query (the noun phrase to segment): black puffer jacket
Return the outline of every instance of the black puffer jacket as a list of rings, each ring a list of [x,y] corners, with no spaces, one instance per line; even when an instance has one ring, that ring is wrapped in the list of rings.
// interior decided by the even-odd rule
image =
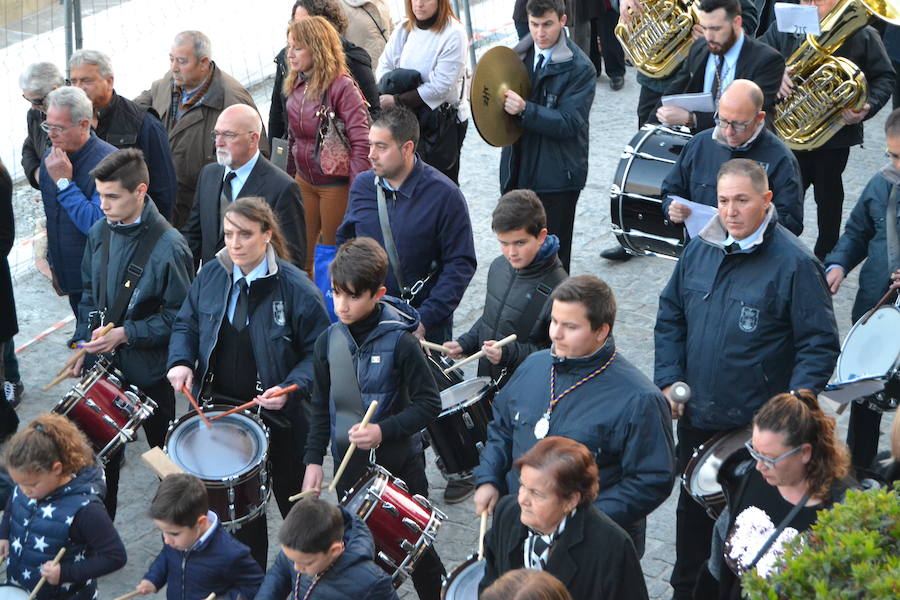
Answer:
[[[550,347],[548,328],[551,303],[549,296],[553,289],[566,278],[567,274],[557,256],[559,241],[555,235],[548,235],[542,247],[529,266],[518,270],[513,268],[505,257],[501,255],[494,260],[489,269],[484,309],[481,317],[457,340],[466,355],[477,352],[485,340],[499,340],[513,333],[517,334],[518,340],[503,347],[501,361],[498,365],[493,365],[486,359],[480,359],[478,367],[478,376],[487,375],[496,380],[502,371],[506,368],[508,377],[530,353]],[[527,324],[520,322],[523,313],[536,293],[546,299],[536,319]]]

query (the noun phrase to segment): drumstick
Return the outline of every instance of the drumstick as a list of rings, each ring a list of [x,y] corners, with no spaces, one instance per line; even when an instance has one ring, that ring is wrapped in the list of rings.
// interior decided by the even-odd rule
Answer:
[[[891,295],[897,293],[897,290],[893,288],[889,288],[889,289],[876,305],[865,314],[861,320],[861,324],[864,325],[875,312],[882,306],[887,302]]]
[[[129,600],[140,594],[141,593],[136,590],[134,591],[133,591],[118,597],[114,600]]]
[[[315,494],[317,490],[311,489],[293,495],[288,498],[289,502],[294,502],[298,500]]]
[[[83,348],[79,348],[69,359],[61,370],[56,373],[60,375],[72,367],[78,359],[85,355],[87,351]],[[114,323],[110,322],[100,329],[96,339],[104,336],[111,331],[114,326]]]
[[[216,594],[214,593],[212,593],[203,600],[215,600],[216,596]]]
[[[445,354],[448,354],[450,351],[443,346],[442,345],[433,343],[423,339],[419,341],[423,347],[431,350]]]
[[[182,391],[187,397],[189,401],[194,409],[204,422],[206,424],[207,428],[211,428],[211,422],[203,412],[192,395],[190,391],[184,384],[182,387]]]
[[[36,585],[28,596],[28,600],[32,600],[36,597],[46,581],[46,577],[42,576]],[[55,566],[58,565],[61,559],[66,552],[66,548],[62,546],[51,563],[51,566]]]
[[[484,556],[484,538],[486,533],[488,518],[488,511],[484,510],[481,515],[480,527],[479,540],[478,559],[479,561],[483,560]]]
[[[334,492],[338,482],[348,464],[353,453],[356,449],[356,443],[351,443],[347,450],[339,467],[335,474],[334,478],[327,489],[332,492]],[[377,407],[378,402],[373,399],[360,424],[359,430],[364,430],[367,426]]]
[[[228,410],[212,417],[210,417],[210,422],[218,419],[243,410],[259,404],[258,400],[255,399],[248,402]],[[276,392],[270,395],[268,399],[277,398],[295,391],[300,387],[296,384],[291,384],[291,385]]]
[[[484,350],[479,351],[443,370],[445,375],[452,371],[457,369],[471,362],[482,358],[485,354]],[[512,334],[494,343],[492,348],[500,348],[516,340],[517,338],[516,334]]]

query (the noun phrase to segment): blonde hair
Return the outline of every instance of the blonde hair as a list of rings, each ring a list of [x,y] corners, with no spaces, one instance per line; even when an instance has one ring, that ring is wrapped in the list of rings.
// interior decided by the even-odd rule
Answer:
[[[305,94],[312,96],[323,96],[327,90],[338,77],[348,72],[342,43],[339,34],[330,22],[323,17],[316,16],[291,22],[286,33],[293,38],[294,45],[308,50],[312,58],[312,70],[309,74]],[[286,95],[290,95],[296,83],[299,72],[290,70],[285,80],[283,90]]]
[[[66,417],[52,413],[41,414],[23,430],[15,434],[4,446],[2,461],[6,468],[32,473],[51,471],[55,462],[60,462],[64,473],[74,474],[95,462],[92,449],[83,433]]]

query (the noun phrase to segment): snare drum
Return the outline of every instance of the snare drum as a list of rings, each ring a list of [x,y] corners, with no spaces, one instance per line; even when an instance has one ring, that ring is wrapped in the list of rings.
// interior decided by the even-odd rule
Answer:
[[[699,503],[704,507],[711,518],[716,519],[725,507],[726,499],[721,485],[718,480],[720,468],[727,459],[744,448],[744,444],[751,439],[752,430],[749,426],[743,429],[718,434],[700,446],[696,448],[682,475],[682,484],[687,492]]]
[[[676,259],[680,254],[687,240],[686,230],[682,224],[672,223],[662,211],[661,189],[662,183],[673,167],[679,155],[692,136],[681,128],[647,124],[641,129],[625,148],[621,156],[610,192],[612,230],[620,244],[632,255],[653,255]]]
[[[436,381],[439,391],[445,390],[464,381],[464,378],[460,370],[455,370],[445,374],[444,369],[448,368],[454,364],[453,360],[441,354],[426,352],[427,361]]]
[[[496,389],[489,377],[478,377],[455,385],[441,392],[442,410],[438,417],[428,428],[432,443],[439,458],[438,465],[443,474],[468,474],[479,464],[480,453],[487,439],[487,427],[492,418],[491,402]]]
[[[133,386],[129,386],[120,372],[111,366],[107,360],[100,358],[94,365],[54,408],[53,412],[66,416],[76,424],[90,440],[99,458],[104,462],[124,444],[134,440],[135,431],[157,408],[156,403]]]
[[[375,562],[390,575],[394,586],[399,587],[410,573],[419,559],[434,542],[437,533],[446,516],[421,495],[411,495],[403,481],[396,478],[379,465],[370,465],[369,469],[341,500],[342,505],[365,521],[373,536],[376,550]]]
[[[169,426],[164,450],[175,464],[185,471],[201,479],[208,491],[210,508],[215,511],[226,527],[233,531],[264,513],[271,491],[267,463],[269,440],[268,429],[257,416],[246,410],[217,419],[209,429],[195,412],[187,413]],[[233,407],[225,405],[208,405],[202,409],[209,418]]]
[[[4,584],[0,584],[0,600],[27,600],[29,597],[29,592],[25,589],[17,585],[10,583],[6,583]]]
[[[486,562],[483,560],[479,561],[476,555],[468,557],[466,561],[456,568],[443,583],[441,595],[441,600],[478,600],[479,594],[479,585],[484,576]]]
[[[878,411],[896,410],[900,396],[900,309],[895,305],[885,305],[876,310],[864,324],[864,317],[857,321],[848,333],[842,345],[840,354],[837,360],[834,377],[838,385],[863,380],[877,379],[885,382],[885,391],[866,397],[867,402]]]

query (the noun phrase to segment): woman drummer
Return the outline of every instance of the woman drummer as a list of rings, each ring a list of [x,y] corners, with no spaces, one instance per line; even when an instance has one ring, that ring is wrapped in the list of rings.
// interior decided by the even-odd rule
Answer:
[[[746,448],[755,463],[755,468],[750,468],[729,487],[734,490],[727,509],[718,519],[717,529],[727,523],[724,545],[715,543],[707,571],[702,574],[694,598],[741,599],[741,574],[755,568],[760,575],[768,574],[785,543],[814,524],[819,511],[830,508],[854,482],[848,478],[850,459],[846,446],[835,437],[835,419],[824,414],[814,394],[807,389],[773,396],[754,416],[751,442],[746,442]]]
[[[485,574],[479,587],[483,590],[505,573],[518,568],[538,569],[552,574],[562,582],[574,598],[602,598],[606,600],[640,600],[648,597],[640,564],[629,535],[592,504],[599,490],[598,470],[593,457],[584,445],[564,437],[552,436],[543,439],[513,463],[520,474],[520,486],[517,497],[507,496],[501,499],[495,508],[492,526],[485,537]]]
[[[176,392],[189,387],[195,395],[216,404],[241,404],[255,398],[262,408],[261,416],[270,428],[269,457],[272,465],[273,491],[283,517],[290,509],[289,495],[296,491],[303,471],[302,456],[308,425],[302,405],[312,389],[312,358],[315,339],[329,324],[321,294],[304,273],[291,264],[276,218],[267,203],[262,198],[242,198],[228,205],[223,220],[225,247],[199,272],[175,321],[169,348],[168,378]],[[235,536],[251,547],[254,556],[265,570],[268,544],[264,509],[262,516],[241,527]],[[287,395],[277,396],[278,391],[294,383],[300,389]]]

